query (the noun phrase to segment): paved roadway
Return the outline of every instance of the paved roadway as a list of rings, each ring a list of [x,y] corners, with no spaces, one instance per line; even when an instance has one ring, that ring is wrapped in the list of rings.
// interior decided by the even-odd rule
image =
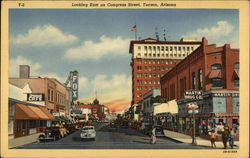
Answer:
[[[188,144],[177,142],[173,140],[166,138],[167,137],[161,138],[157,138],[157,144],[149,144],[149,136],[144,135],[138,132],[133,129],[127,128],[129,129],[111,128],[106,125],[100,125],[96,127],[96,140],[80,140],[80,130],[77,131],[59,140],[55,141],[46,142],[40,143],[33,143],[17,147],[19,149],[204,149],[208,147],[195,146]]]

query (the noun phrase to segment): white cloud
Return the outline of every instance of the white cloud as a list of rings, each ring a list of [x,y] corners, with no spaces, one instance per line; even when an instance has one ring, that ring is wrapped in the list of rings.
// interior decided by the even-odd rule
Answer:
[[[199,39],[200,39],[205,36],[209,43],[218,44],[216,45],[232,44],[233,46],[237,46],[238,44],[236,41],[238,40],[237,37],[232,35],[234,32],[232,31],[235,31],[233,25],[232,25],[226,21],[218,21],[217,24],[209,28],[200,28],[193,32],[188,33],[185,35],[182,36],[187,37],[195,37]],[[234,43],[229,43],[232,42]]]
[[[96,43],[92,41],[85,41],[79,46],[75,48],[71,48],[66,51],[64,56],[66,59],[81,60],[86,60],[90,59],[97,60],[101,58],[102,56],[107,55],[107,54],[111,56],[122,55],[126,55],[128,54],[129,44],[130,39],[125,39],[121,37],[111,38],[104,35],[100,37],[100,41]]]
[[[41,65],[39,63],[35,62],[32,61],[22,56],[18,56],[15,58],[11,58],[9,62],[10,62],[9,65],[9,76],[12,77],[19,77],[19,65],[29,65],[31,68],[31,72],[32,76],[36,76],[40,74],[37,72],[41,69]]]
[[[115,74],[110,77],[110,78],[106,75],[100,74],[98,76],[97,74],[93,80],[88,79],[84,77],[84,84],[81,84],[81,77],[79,80],[79,88],[81,97],[78,99],[83,99],[94,98],[95,96],[95,91],[97,91],[98,98],[101,102],[105,102],[123,98],[124,99],[130,101],[131,99],[131,76],[127,76],[126,74]],[[81,94],[85,93],[85,95],[87,90],[88,96],[85,96]]]
[[[27,31],[29,32],[22,34],[18,34],[17,36],[11,37],[11,42],[14,44],[18,45],[22,45],[41,46],[60,45],[70,44],[76,41],[77,41],[77,37],[71,34],[63,32],[63,31],[56,27],[51,25],[45,25],[41,26],[38,26]]]

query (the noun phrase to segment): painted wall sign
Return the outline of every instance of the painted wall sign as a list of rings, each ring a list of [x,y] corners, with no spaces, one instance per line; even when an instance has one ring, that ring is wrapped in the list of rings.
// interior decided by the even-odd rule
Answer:
[[[44,98],[45,95],[41,93],[42,94],[38,93],[28,93],[27,96],[27,101],[45,101],[45,96]]]

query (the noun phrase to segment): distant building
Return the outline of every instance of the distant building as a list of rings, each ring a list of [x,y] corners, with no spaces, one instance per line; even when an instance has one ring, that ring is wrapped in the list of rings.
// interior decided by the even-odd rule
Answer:
[[[71,102],[70,99],[70,90],[64,86],[64,85],[54,78],[50,78],[44,77],[46,78],[36,77],[30,77],[30,70],[29,66],[25,65],[20,65],[20,77],[9,77],[9,82],[10,84],[20,88],[23,88],[28,84],[32,92],[28,92],[24,95],[26,95],[26,101],[30,102],[31,103],[40,105],[44,106],[48,110],[55,115],[64,115],[64,116],[69,114],[69,107]]]
[[[189,115],[186,108],[186,104],[192,100],[184,97],[184,94],[189,91],[198,91],[202,92],[202,99],[196,101],[200,107],[199,112],[197,115],[197,125],[202,123],[205,124],[218,124],[218,122],[223,122],[231,127],[239,122],[239,53],[239,49],[232,49],[228,43],[221,47],[216,47],[216,44],[208,45],[207,39],[203,38],[202,43],[193,53],[179,63],[161,78],[161,95],[169,101],[177,99],[178,105],[180,128],[185,131],[191,123],[191,115]]]
[[[150,90],[154,88],[160,88],[160,78],[182,60],[185,58],[201,45],[201,42],[194,39],[188,39],[182,38],[181,41],[159,41],[155,39],[149,38],[144,40],[132,41],[130,43],[130,47],[129,51],[132,55],[131,61],[132,75],[132,100],[131,105],[135,104],[139,104],[139,102],[143,100],[143,96]]]
[[[106,118],[106,117],[105,113],[108,112],[104,110],[106,109],[107,111],[107,108],[103,105],[99,104],[99,100],[96,98],[93,102],[93,103],[88,104],[80,103],[74,107],[81,110],[83,115],[78,116],[79,118],[86,119],[86,118],[91,119],[102,119]],[[83,112],[87,110],[88,112],[89,110],[88,114]]]

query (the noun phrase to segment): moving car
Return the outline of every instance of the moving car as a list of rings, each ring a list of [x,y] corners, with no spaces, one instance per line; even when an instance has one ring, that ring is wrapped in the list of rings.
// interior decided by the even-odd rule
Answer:
[[[86,126],[82,128],[81,131],[80,135],[81,139],[94,139],[95,141],[96,133],[94,126]]]

